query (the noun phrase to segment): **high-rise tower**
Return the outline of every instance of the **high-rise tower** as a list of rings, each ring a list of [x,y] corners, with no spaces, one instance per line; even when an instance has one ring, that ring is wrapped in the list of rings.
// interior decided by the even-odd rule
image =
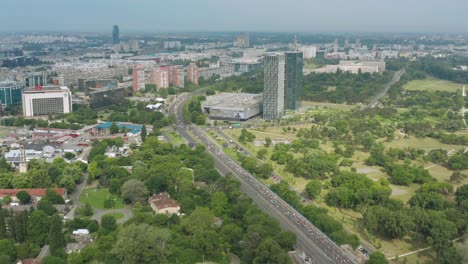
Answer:
[[[112,43],[115,44],[119,44],[120,42],[119,30],[119,26],[118,25],[114,25],[113,27],[112,36]]]
[[[263,118],[266,120],[272,120],[280,118],[284,115],[285,109],[284,100],[285,90],[285,55],[278,53],[266,53],[264,61],[264,82],[263,105]]]
[[[291,51],[285,53],[285,90],[284,101],[285,105],[285,109],[293,110],[297,110],[300,106],[302,95],[303,58],[303,53],[298,51]]]

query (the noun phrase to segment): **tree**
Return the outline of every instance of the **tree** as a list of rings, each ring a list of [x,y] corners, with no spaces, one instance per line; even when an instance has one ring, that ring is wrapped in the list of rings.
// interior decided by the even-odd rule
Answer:
[[[384,254],[380,252],[376,252],[372,254],[366,262],[366,264],[387,264],[389,263]]]
[[[0,241],[0,256],[8,256],[10,261],[14,261],[16,257],[16,252],[13,240],[3,239],[1,240]]]
[[[41,261],[42,264],[66,264],[66,261],[63,259],[59,257],[53,256],[45,256]]]
[[[65,252],[64,250],[65,242],[64,235],[62,231],[62,220],[60,216],[58,215],[53,215],[50,220],[50,226],[49,231],[48,242],[51,256],[60,256],[58,257],[64,256]]]
[[[439,263],[442,264],[462,263],[466,263],[467,262],[463,262],[463,257],[454,247],[450,247],[450,248],[443,252],[442,254],[439,258]]]
[[[12,200],[11,196],[7,195],[3,198],[3,204],[7,205],[11,203],[12,201]]]
[[[140,263],[165,263],[169,252],[167,246],[170,239],[170,232],[165,229],[161,229],[145,224],[131,224],[123,229],[120,233],[119,237],[112,250],[112,253],[115,254],[120,261],[125,264]]]
[[[290,259],[286,252],[282,250],[279,244],[271,238],[267,238],[262,241],[258,247],[255,252],[255,257],[253,261],[254,264],[260,264],[267,263],[276,264],[274,263],[282,264],[291,263]]]
[[[31,197],[27,191],[23,190],[21,191],[19,191],[16,195],[18,199],[22,204],[26,204],[30,203],[31,199]]]
[[[82,209],[81,212],[84,216],[92,216],[94,212],[93,208],[89,202],[87,202]]]
[[[261,159],[262,160],[264,159],[268,151],[266,148],[263,148],[257,151],[257,158]]]
[[[141,131],[141,138],[142,142],[145,142],[147,135],[147,130],[145,125],[143,125]]]
[[[42,211],[46,213],[48,215],[52,215],[57,211],[56,209],[51,202],[43,198],[43,199],[40,200],[37,205],[37,209]]]
[[[265,139],[265,147],[269,147],[272,143],[272,139],[268,137],[266,138]]]
[[[34,243],[39,245],[42,246],[47,243],[49,227],[49,220],[47,214],[44,212],[39,210],[35,210],[30,216],[30,218],[28,222],[28,239]]]
[[[138,180],[132,179],[127,181],[121,186],[122,194],[123,198],[127,201],[131,203],[140,202],[142,203],[146,201],[146,199],[148,196],[148,192],[144,183]]]
[[[216,192],[212,195],[211,202],[211,208],[213,212],[216,216],[222,216],[228,204],[228,199],[226,195],[222,192]]]
[[[457,188],[456,195],[456,200],[458,204],[461,204],[462,201],[468,200],[468,184],[465,184]]]
[[[60,182],[60,186],[61,186],[67,189],[67,192],[70,193],[75,189],[76,185],[75,181],[72,177],[71,175],[65,175],[61,178]]]
[[[322,188],[322,183],[318,180],[311,180],[307,183],[306,187],[306,191],[309,196],[311,199],[315,199],[320,193]]]
[[[116,122],[113,122],[109,129],[110,133],[113,134],[119,133],[119,128]]]
[[[116,220],[114,216],[108,214],[103,216],[102,215],[101,223],[101,227],[104,231],[106,233],[111,232],[116,230],[117,228]]]
[[[65,152],[64,157],[65,159],[70,160],[74,159],[76,156],[76,155],[71,152]]]

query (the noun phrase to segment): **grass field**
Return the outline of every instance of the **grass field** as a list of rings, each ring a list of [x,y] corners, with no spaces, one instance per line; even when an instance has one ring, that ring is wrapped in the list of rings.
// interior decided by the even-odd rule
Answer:
[[[119,209],[124,208],[124,206],[120,198],[114,195],[110,194],[108,190],[106,189],[87,188],[85,189],[84,189],[80,197],[80,202],[85,203],[89,202],[93,207],[100,209],[107,209],[105,208],[104,207],[104,201],[106,200],[113,199],[115,202],[114,207],[111,209]]]
[[[338,104],[337,104],[325,102],[302,101],[302,108],[314,110],[314,109],[318,110],[323,109],[327,109],[344,110],[348,110],[352,109],[356,107],[356,105]]]
[[[11,133],[11,131],[7,128],[1,127],[0,130],[0,138],[5,136]]]
[[[124,217],[124,214],[122,213],[108,213],[103,216],[109,215],[114,217],[116,219],[114,220],[118,220]]]
[[[440,91],[455,92],[463,87],[461,86],[463,85],[452,82],[433,78],[426,78],[428,79],[420,80],[414,80],[409,82],[403,86],[404,89],[409,90],[435,91]]]
[[[409,147],[418,148],[427,151],[434,149],[443,149],[449,152],[451,151],[463,149],[463,146],[458,145],[454,145],[444,144],[434,139],[428,137],[424,138],[418,138],[411,136],[407,138],[397,138],[391,142],[382,142],[386,148],[404,148]]]
[[[187,143],[175,132],[167,132],[166,135],[169,138],[172,145],[179,145]]]

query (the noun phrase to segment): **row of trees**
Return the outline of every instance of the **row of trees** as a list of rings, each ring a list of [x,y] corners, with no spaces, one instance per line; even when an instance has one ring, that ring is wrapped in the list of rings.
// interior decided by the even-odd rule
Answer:
[[[73,191],[76,185],[81,179],[82,174],[86,171],[87,167],[85,163],[79,162],[66,163],[64,159],[60,158],[56,158],[52,163],[47,163],[42,160],[31,160],[28,165],[28,172],[16,175],[10,170],[0,170],[0,188],[6,189],[17,188],[43,188],[62,187],[66,188],[69,192]]]

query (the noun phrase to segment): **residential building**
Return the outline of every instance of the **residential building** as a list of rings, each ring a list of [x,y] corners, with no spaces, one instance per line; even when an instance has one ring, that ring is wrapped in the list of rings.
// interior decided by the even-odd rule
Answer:
[[[133,87],[134,91],[144,91],[145,89],[145,72],[144,67],[143,69],[141,65],[137,65],[137,66],[133,71]]]
[[[152,69],[151,76],[152,83],[156,85],[158,89],[163,88],[168,88],[170,85],[170,67],[168,66],[159,66],[158,68],[154,69]]]
[[[27,117],[36,116],[41,116],[53,114],[70,113],[72,112],[72,95],[68,87],[64,86],[37,86],[33,88],[24,89],[22,96],[23,115]]]
[[[184,87],[185,77],[185,71],[183,67],[181,66],[171,66],[170,69],[170,85],[174,86],[175,87]]]
[[[45,73],[46,72],[35,72],[27,75],[24,79],[25,88],[26,87],[45,86],[47,85],[47,77]]]
[[[285,55],[285,109],[292,110],[297,110],[300,106],[302,95],[302,87],[303,65],[303,53],[296,51],[285,52]]]
[[[22,100],[22,92],[24,88],[24,86],[22,83],[10,81],[2,81],[4,82],[0,82],[0,102],[3,107],[9,107],[7,106],[21,104]]]
[[[264,81],[263,104],[263,118],[266,120],[274,120],[280,118],[284,115],[285,110],[284,98],[285,90],[285,55],[278,53],[266,53],[264,60]]]
[[[192,62],[192,64],[191,62],[187,68],[187,77],[188,81],[196,85],[200,84],[199,83],[199,69],[196,63]]]
[[[171,199],[169,194],[165,192],[162,193],[156,194],[155,194],[148,199],[148,202],[155,213],[160,214],[164,214],[168,215],[175,214],[179,215],[180,213],[180,204],[178,204],[176,200]]]
[[[120,42],[119,26],[118,25],[114,25],[113,27],[112,36],[112,44],[119,44]]]

